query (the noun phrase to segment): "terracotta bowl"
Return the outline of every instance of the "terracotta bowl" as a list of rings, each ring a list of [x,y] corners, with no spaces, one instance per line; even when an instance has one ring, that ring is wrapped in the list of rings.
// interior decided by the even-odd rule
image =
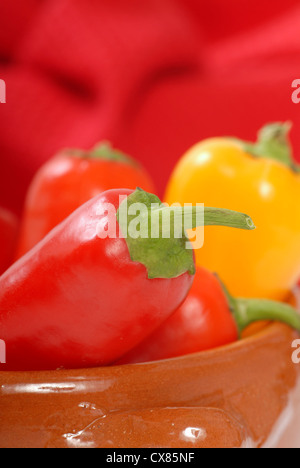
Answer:
[[[121,448],[145,447],[190,448],[215,447],[300,447],[300,389],[299,385],[300,367],[292,363],[292,341],[299,336],[283,325],[273,324],[248,338],[229,346],[176,359],[138,365],[82,370],[22,373],[0,372],[0,447],[103,447]]]

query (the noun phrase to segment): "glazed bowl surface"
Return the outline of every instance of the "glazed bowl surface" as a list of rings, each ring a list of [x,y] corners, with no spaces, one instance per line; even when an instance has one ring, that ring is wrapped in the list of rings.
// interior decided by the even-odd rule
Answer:
[[[192,448],[235,447],[300,447],[300,366],[292,363],[292,342],[298,338],[297,334],[284,325],[272,324],[255,334],[241,341],[222,348],[169,360],[135,365],[77,370],[62,370],[42,372],[0,372],[0,447],[74,447],[137,448],[141,447]]]

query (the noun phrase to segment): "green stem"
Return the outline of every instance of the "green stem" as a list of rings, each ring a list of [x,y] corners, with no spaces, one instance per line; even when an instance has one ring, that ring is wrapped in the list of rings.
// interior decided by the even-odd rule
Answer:
[[[117,216],[122,235],[126,240],[132,261],[141,263],[147,268],[148,278],[172,278],[177,277],[187,272],[194,276],[195,272],[194,254],[192,246],[185,231],[206,225],[225,226],[246,230],[256,229],[252,220],[247,214],[215,208],[205,208],[204,205],[199,206],[169,207],[161,203],[159,198],[140,189],[138,189],[122,202],[119,208]],[[199,247],[203,244],[199,241]]]
[[[270,300],[260,299],[254,299],[234,298],[229,292],[218,276],[216,275],[218,278],[225,294],[227,298],[229,307],[235,319],[238,331],[240,337],[242,333],[250,324],[260,321],[277,321],[283,323],[300,332],[300,315],[297,310],[287,304]]]
[[[300,331],[300,316],[294,308],[286,304],[268,300],[254,299],[235,299],[235,307],[233,312],[240,334],[244,330],[251,324],[258,321],[277,321],[288,325],[294,329]]]
[[[138,162],[126,154],[112,147],[111,143],[107,142],[103,142],[95,146],[91,153],[91,157],[95,157],[94,158],[107,160],[115,162],[119,162],[135,166],[139,166]]]
[[[86,159],[95,159],[108,161],[125,164],[137,167],[139,166],[138,162],[129,156],[122,152],[114,148],[113,147],[110,142],[102,142],[95,146],[92,150],[88,151],[81,150],[77,149],[73,149],[69,150],[69,154],[75,157]]]
[[[246,230],[254,230],[255,226],[253,221],[250,216],[239,212],[223,209],[214,208],[208,207],[204,207],[204,226],[221,226],[239,229]]]
[[[194,206],[183,206],[185,207],[178,206],[174,207],[162,206],[156,211],[152,209],[152,214],[157,213],[160,215],[161,229],[163,229],[166,222],[168,222],[168,214],[170,215],[172,224],[176,225],[180,223],[184,226],[185,230],[189,230],[204,226],[219,226],[234,228],[244,230],[254,230],[255,226],[251,217],[243,213],[230,210],[210,207],[205,207],[203,205],[198,207]]]
[[[293,170],[297,172],[299,171],[299,167],[294,160],[291,143],[289,137],[289,135],[292,125],[289,121],[285,123],[275,123],[267,125],[260,130],[257,143],[244,142],[239,140],[245,150],[250,154],[258,158],[269,158],[280,162],[291,168]]]

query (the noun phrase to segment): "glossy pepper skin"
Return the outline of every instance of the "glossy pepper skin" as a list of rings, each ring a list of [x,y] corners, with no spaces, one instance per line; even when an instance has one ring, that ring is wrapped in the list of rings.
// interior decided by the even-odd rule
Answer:
[[[295,285],[300,275],[300,176],[299,171],[292,159],[287,138],[288,126],[275,124],[264,128],[260,133],[258,145],[247,143],[231,138],[215,138],[204,141],[195,146],[181,159],[170,180],[165,198],[166,203],[193,203],[197,200],[212,206],[229,206],[233,209],[246,211],[255,221],[257,229],[250,237],[241,231],[217,230],[213,227],[206,228],[206,237],[204,246],[196,255],[197,265],[205,267],[212,271],[216,271],[235,296],[266,298],[276,300],[285,300],[290,291]]]
[[[200,268],[197,272],[192,288],[186,300],[179,309],[152,334],[136,348],[131,351],[120,360],[118,364],[128,364],[142,362],[147,362],[177,357],[213,348],[231,343],[237,340],[238,336],[238,330],[234,318],[229,309],[227,299],[223,291],[217,278],[211,273],[204,269]]]
[[[1,370],[50,370],[60,368],[75,368],[108,365],[113,362],[140,341],[177,308],[185,298],[193,282],[193,276],[186,273],[177,278],[149,280],[145,266],[131,260],[125,238],[99,239],[97,234],[98,230],[99,217],[103,204],[109,203],[119,208],[119,195],[128,196],[133,191],[125,190],[111,190],[88,202],[51,232],[39,245],[9,269],[0,279],[0,337],[5,341],[7,349],[7,365],[1,365]],[[101,223],[106,223],[103,217]]]
[[[14,252],[16,246],[18,227],[18,220],[15,215],[5,209],[0,207],[0,276],[4,273],[11,264],[13,260]]]
[[[171,316],[146,339],[139,345],[124,356],[116,363],[120,365],[147,362],[177,357],[189,354],[208,350],[233,343],[239,339],[244,331],[248,329],[249,325],[262,321],[278,320],[300,331],[300,316],[295,309],[288,305],[267,300],[245,299],[235,299],[231,297],[216,275],[203,268],[197,268],[195,279],[191,290],[186,300],[175,313]]]
[[[114,362],[144,339],[176,310],[185,299],[192,285],[195,271],[194,254],[183,228],[183,236],[178,238],[171,234],[169,238],[163,237],[163,224],[158,219],[159,237],[141,237],[129,236],[131,225],[137,219],[129,211],[137,205],[145,207],[143,220],[139,215],[139,225],[152,227],[154,212],[173,211],[161,203],[158,198],[139,189],[135,191],[117,189],[108,191],[86,203],[58,226],[41,242],[7,271],[0,279],[0,335],[7,348],[7,364],[2,365],[3,370],[50,370],[60,368],[76,368],[108,365]],[[254,230],[254,224],[247,215],[216,209],[207,208],[202,223],[219,223],[248,230]],[[177,207],[175,216],[183,218],[184,211]],[[196,214],[191,222],[194,227],[199,224]]]
[[[136,161],[119,151],[112,148],[109,143],[104,143],[97,146],[92,151],[74,150],[63,150],[45,164],[37,173],[29,189],[25,205],[17,254],[17,259],[26,253],[48,234],[52,229],[65,219],[79,207],[92,198],[108,190],[123,187],[134,190],[137,186],[151,193],[155,193],[154,183],[143,167]]]

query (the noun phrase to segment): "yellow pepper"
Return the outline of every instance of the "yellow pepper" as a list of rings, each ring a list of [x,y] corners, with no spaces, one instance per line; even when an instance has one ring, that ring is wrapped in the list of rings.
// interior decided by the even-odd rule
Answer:
[[[216,206],[244,212],[250,215],[258,229],[250,233],[222,228],[206,227],[204,247],[196,252],[196,263],[218,273],[236,297],[261,297],[277,300],[285,300],[290,291],[295,285],[300,275],[300,176],[298,168],[293,160],[288,134],[290,129],[290,124],[271,124],[260,130],[258,143],[248,143],[232,138],[219,138],[206,140],[192,148],[182,159],[177,166],[170,180],[165,199],[166,203],[203,203],[207,206]]]

